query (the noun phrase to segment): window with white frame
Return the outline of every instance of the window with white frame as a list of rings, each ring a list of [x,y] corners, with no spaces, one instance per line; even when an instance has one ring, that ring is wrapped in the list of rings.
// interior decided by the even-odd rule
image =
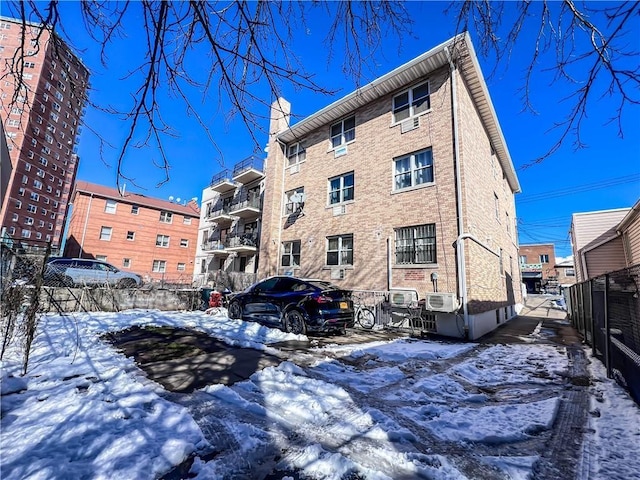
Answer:
[[[304,197],[304,187],[299,187],[296,189],[285,192],[285,199],[284,203],[285,215],[290,215],[298,211],[301,205],[300,199]]]
[[[186,269],[186,264],[184,263],[178,263],[177,266],[177,271],[185,271]]]
[[[160,222],[167,223],[172,223],[172,216],[173,216],[172,212],[165,211],[161,211],[160,214],[160,219],[159,217]]]
[[[18,222],[19,220],[19,215],[17,213],[13,213],[12,216],[12,221],[14,222]]]
[[[331,126],[331,136],[332,148],[340,146],[355,140],[355,116],[352,116],[336,123]]]
[[[22,238],[30,238],[31,236],[31,230],[27,229],[22,229],[22,230],[21,234]]]
[[[167,235],[158,234],[156,238],[156,246],[165,247],[169,247],[169,238],[171,238]]]
[[[106,262],[107,260],[107,255],[96,255],[96,260]]]
[[[570,277],[571,275],[571,277],[575,276],[575,270],[573,269],[566,269],[565,272],[565,276]]]
[[[15,227],[12,226],[8,228],[8,231],[9,235],[14,235],[15,233]]]
[[[301,240],[296,240],[292,241],[283,242],[282,245],[281,266],[286,267],[300,267]]]
[[[37,213],[37,208],[36,206],[32,204],[28,204],[27,211],[30,213]]]
[[[116,212],[117,206],[117,202],[114,200],[106,200],[104,212],[110,214],[115,214]]]
[[[419,264],[435,264],[437,260],[436,251],[436,233],[435,224],[425,224],[421,225],[399,228],[395,230],[395,251],[396,265]]]
[[[26,219],[25,217],[24,224],[27,225],[33,225],[34,223],[34,219],[31,217],[27,217]]]
[[[326,264],[329,266],[343,266],[347,265],[349,266],[353,265],[353,235],[351,234],[327,237],[327,245]]]
[[[397,95],[393,99],[393,122],[396,123],[425,112],[430,109],[430,89],[429,82],[425,82]]]
[[[131,259],[129,258],[123,258],[123,260],[122,264],[123,268],[130,268],[131,264]]]
[[[191,225],[192,219],[191,217],[185,217],[187,216],[183,217],[183,224],[187,225]]]
[[[306,157],[306,152],[302,146],[300,142],[299,142],[288,145],[287,152],[288,166],[292,166],[300,163],[304,161]]]
[[[394,159],[394,190],[396,191],[424,184],[429,184],[434,182],[433,160],[432,155],[432,148],[423,150]]]
[[[135,239],[135,232],[133,231],[127,231],[126,239],[132,241]]]
[[[349,201],[354,200],[354,172],[349,173],[329,179],[328,184],[328,201],[329,205],[334,205]]]
[[[180,242],[180,247],[188,247],[189,244],[189,240],[187,239],[181,239]]]
[[[160,273],[164,273],[166,270],[166,261],[164,260],[153,260],[152,269],[153,272]]]
[[[40,196],[39,195],[38,193],[32,192],[30,195],[30,199],[34,201],[38,201]],[[24,189],[21,190],[23,190],[22,194],[24,193]]]
[[[110,241],[112,233],[112,227],[102,226],[100,232],[100,237],[99,235],[100,240],[109,241]]]
[[[549,263],[549,255],[547,254],[541,254],[539,257],[540,263]]]
[[[18,193],[20,196],[24,196],[25,194],[25,188],[21,187],[20,187],[18,191]],[[31,198],[33,199],[33,195]]]
[[[131,214],[137,215],[139,212],[139,206],[137,205],[132,205],[131,208]]]
[[[20,209],[22,205],[22,202],[19,200],[17,200],[15,204],[15,208],[18,209]]]

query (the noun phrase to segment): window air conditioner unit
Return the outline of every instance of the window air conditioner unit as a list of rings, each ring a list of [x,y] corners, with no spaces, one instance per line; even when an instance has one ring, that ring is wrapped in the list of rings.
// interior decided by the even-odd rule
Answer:
[[[427,293],[425,299],[425,308],[430,311],[449,313],[455,312],[460,306],[457,299],[456,294],[450,293]]]
[[[290,173],[290,174],[294,174],[299,172],[300,169],[298,164],[295,164],[289,167]]]
[[[419,127],[419,117],[415,117],[407,119],[401,122],[401,133],[405,133],[409,131],[413,130]]]
[[[333,280],[345,279],[345,269],[333,269],[332,268],[330,278]]]
[[[346,214],[346,206],[344,205],[339,206],[333,207],[333,216],[343,215]]]

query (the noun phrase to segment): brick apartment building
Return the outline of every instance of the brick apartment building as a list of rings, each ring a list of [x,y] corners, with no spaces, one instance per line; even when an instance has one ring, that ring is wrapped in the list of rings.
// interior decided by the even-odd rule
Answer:
[[[8,182],[7,194],[0,213],[0,224],[4,233],[16,239],[50,241],[54,250],[60,246],[67,214],[69,200],[79,163],[74,151],[79,132],[89,75],[88,71],[65,43],[54,33],[37,25],[0,17],[0,59],[3,65],[9,65],[18,49],[23,48],[24,66],[21,73],[23,82],[22,88],[13,75],[6,74],[0,84],[1,116],[13,169]]]
[[[70,218],[64,256],[70,257],[93,258],[106,261],[121,269],[128,270],[143,276],[143,280],[163,280],[168,282],[191,283],[194,266],[198,227],[199,209],[195,200],[184,205],[136,194],[127,193],[123,196],[115,189],[78,180],[73,197],[73,208]]]
[[[528,244],[519,246],[519,263],[523,281],[529,293],[539,293],[545,290],[556,290],[558,286],[558,271],[556,264],[555,248],[554,244]]]
[[[255,274],[258,266],[259,229],[262,211],[262,196],[264,184],[263,160],[255,155],[239,162],[230,170],[224,170],[213,176],[210,186],[203,190],[202,203],[196,259],[196,269],[194,273],[194,282],[201,285],[214,285],[218,283],[233,286],[235,290],[256,279],[254,275],[245,275],[246,281],[242,280],[243,275],[236,275],[233,281],[233,274]]]
[[[261,231],[259,278],[278,273],[328,280],[346,288],[369,290],[415,288],[435,313],[438,334],[477,338],[515,315],[515,305],[522,300],[515,218],[514,194],[521,189],[468,33],[461,34],[291,126],[289,122],[290,104],[282,98],[272,104]]]

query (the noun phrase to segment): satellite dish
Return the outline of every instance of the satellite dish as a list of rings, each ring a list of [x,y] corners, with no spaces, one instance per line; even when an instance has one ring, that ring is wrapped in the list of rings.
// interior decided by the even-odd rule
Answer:
[[[176,201],[178,204],[181,200],[181,199],[179,196],[177,199],[176,197]]]
[[[173,202],[174,198],[173,196],[169,196],[168,198],[170,202]]]

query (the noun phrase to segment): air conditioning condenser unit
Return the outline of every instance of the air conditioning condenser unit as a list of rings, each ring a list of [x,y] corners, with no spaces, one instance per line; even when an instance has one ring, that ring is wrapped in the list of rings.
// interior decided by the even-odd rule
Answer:
[[[425,299],[425,308],[430,311],[449,313],[457,311],[460,306],[455,293],[427,293]]]

